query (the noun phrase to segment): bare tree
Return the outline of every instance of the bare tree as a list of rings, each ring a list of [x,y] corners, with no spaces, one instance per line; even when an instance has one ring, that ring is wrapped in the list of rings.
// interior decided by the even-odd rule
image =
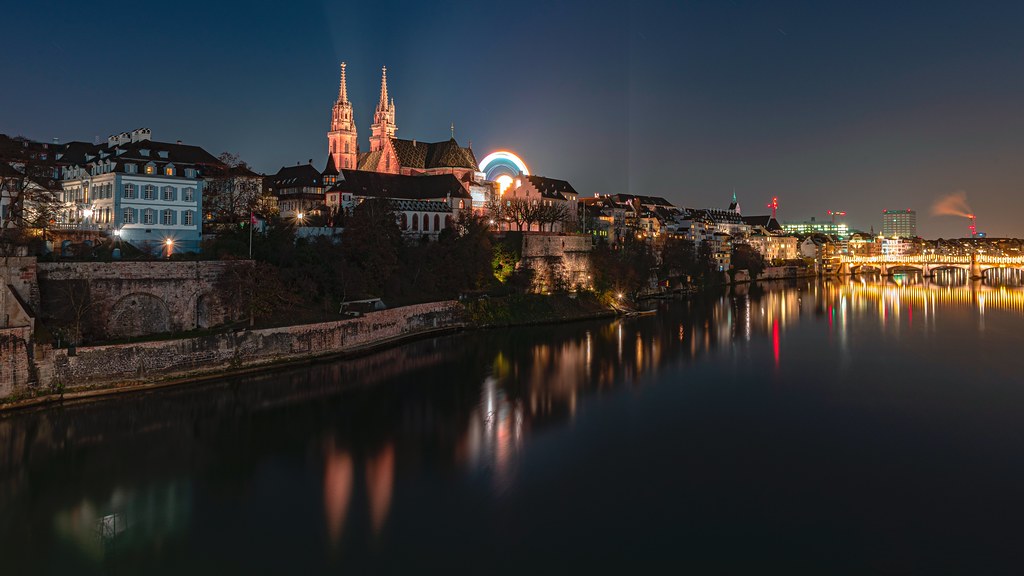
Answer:
[[[208,167],[206,185],[204,192],[204,207],[213,222],[231,224],[248,221],[251,213],[262,204],[262,190],[261,177],[250,169],[236,154],[225,152],[218,156],[219,164]]]
[[[0,255],[11,255],[18,247],[26,244],[36,230],[45,237],[45,231],[51,222],[55,220],[63,205],[57,167],[51,151],[22,137],[5,138],[0,143]]]

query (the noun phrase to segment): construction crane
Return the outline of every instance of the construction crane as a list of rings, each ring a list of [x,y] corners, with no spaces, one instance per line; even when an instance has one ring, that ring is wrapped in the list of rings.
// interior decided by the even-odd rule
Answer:
[[[970,221],[969,228],[971,234],[971,238],[977,238],[976,216],[972,214],[968,214],[967,217]]]
[[[773,197],[772,201],[766,206],[771,209],[771,215],[772,219],[776,219],[776,215],[778,206],[778,197]]]
[[[827,214],[831,216],[831,220],[833,225],[835,224],[835,218],[837,215],[840,216],[846,216],[847,213],[844,211],[839,211],[827,210]]]

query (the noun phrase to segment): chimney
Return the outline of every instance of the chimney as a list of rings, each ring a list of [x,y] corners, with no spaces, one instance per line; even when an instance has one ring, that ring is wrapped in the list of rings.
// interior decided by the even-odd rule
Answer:
[[[176,143],[177,145],[181,145],[182,144],[182,140],[177,140]]]
[[[415,148],[417,144],[417,143],[416,139],[413,139],[412,143]]]

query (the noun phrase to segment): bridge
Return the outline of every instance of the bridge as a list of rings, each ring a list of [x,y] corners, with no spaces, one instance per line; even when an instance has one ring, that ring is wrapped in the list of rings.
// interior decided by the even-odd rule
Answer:
[[[900,271],[918,271],[925,277],[931,277],[935,271],[957,269],[966,272],[969,278],[982,278],[991,270],[996,269],[1013,270],[1020,274],[1024,269],[1024,256],[1000,256],[981,254],[973,254],[960,256],[940,255],[929,255],[905,256],[840,256],[832,274],[843,275],[879,272],[884,277]]]

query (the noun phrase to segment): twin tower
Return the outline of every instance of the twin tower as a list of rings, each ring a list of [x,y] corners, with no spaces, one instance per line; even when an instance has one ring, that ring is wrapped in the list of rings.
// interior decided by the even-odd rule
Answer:
[[[333,107],[331,125],[328,135],[330,155],[336,169],[357,169],[359,158],[358,138],[353,116],[352,105],[347,96],[346,63],[342,61],[338,99]],[[370,153],[382,148],[386,139],[393,138],[397,130],[395,122],[395,107],[393,98],[389,100],[387,86],[386,65],[382,70],[380,99],[374,114],[374,122],[371,127]]]

